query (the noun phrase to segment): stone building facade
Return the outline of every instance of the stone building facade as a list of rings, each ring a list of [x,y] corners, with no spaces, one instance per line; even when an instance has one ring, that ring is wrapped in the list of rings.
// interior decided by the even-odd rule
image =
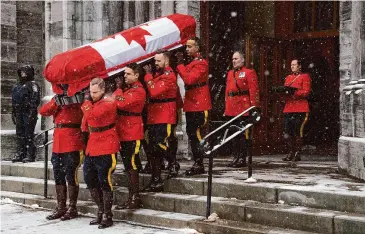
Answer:
[[[340,111],[341,133],[338,145],[338,158],[339,168],[345,171],[352,176],[365,180],[365,92],[363,91],[365,78],[365,2],[352,1],[354,2],[340,2],[340,65],[339,69],[340,73],[340,80],[341,102]]]
[[[31,64],[35,66],[37,75],[37,81],[42,84],[43,95],[51,95],[50,85],[44,81],[41,73],[44,66],[50,58],[56,54],[90,42],[160,16],[175,13],[181,13],[193,15],[198,23],[198,31],[200,24],[200,1],[194,1],[90,1],[31,1],[27,2],[19,1],[2,1],[1,6],[2,15],[1,20],[1,91],[2,149],[2,158],[12,153],[9,144],[5,143],[6,135],[15,131],[3,131],[15,129],[10,120],[10,95],[11,87],[16,81],[16,68],[23,64]],[[365,94],[362,89],[365,78],[365,2],[339,2],[340,28],[339,44],[340,56],[340,110],[341,134],[338,145],[338,156],[339,168],[351,175],[365,180]]]

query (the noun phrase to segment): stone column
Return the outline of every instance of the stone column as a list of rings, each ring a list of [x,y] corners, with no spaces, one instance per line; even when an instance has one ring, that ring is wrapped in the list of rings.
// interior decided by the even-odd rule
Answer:
[[[174,6],[175,2],[173,1],[161,1],[161,16],[164,16],[172,14],[176,11],[175,10]]]
[[[363,43],[360,38],[360,34],[363,18],[362,19],[363,6],[363,2],[357,1],[353,1],[352,4],[351,18],[351,22],[352,28],[351,26],[352,44],[352,52],[351,73],[351,80],[358,80],[360,79],[361,69],[361,62],[360,64]]]
[[[136,1],[135,4],[135,24],[137,25],[141,24],[145,22],[144,15],[145,8],[144,1]]]
[[[16,83],[17,79],[17,72],[16,74],[17,66],[17,26],[16,13],[17,7],[16,2],[10,1],[5,1],[1,3],[1,100],[2,107],[1,110],[1,130],[9,130],[13,129],[15,135],[15,127],[11,120],[11,92],[12,86]]]
[[[341,130],[341,134],[338,145],[339,150],[338,159],[339,168],[351,175],[358,178],[365,179],[365,157],[364,153],[365,149],[365,91],[350,89],[352,82],[364,79],[363,62],[365,47],[365,37],[364,32],[365,22],[365,4],[362,2],[340,2],[340,80],[341,102],[340,112]],[[343,90],[347,85],[345,93]]]

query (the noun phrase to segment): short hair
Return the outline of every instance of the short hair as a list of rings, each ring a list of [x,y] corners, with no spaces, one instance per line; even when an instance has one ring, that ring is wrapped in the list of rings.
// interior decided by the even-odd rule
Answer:
[[[242,57],[240,58],[245,59],[244,53],[238,50],[236,50],[232,53],[234,54],[237,53]]]
[[[97,78],[93,78],[90,83],[91,86],[95,85],[99,85],[97,86],[101,89],[104,89],[105,91],[105,82],[102,78],[96,77]]]
[[[203,50],[203,45],[201,39],[198,37],[192,37],[187,40],[194,40],[196,44],[199,48],[199,51],[202,52]]]
[[[133,70],[134,73],[139,73],[137,74],[142,75],[142,70],[140,66],[141,65],[139,65],[136,63],[131,63],[125,66]]]
[[[296,60],[299,66],[302,66],[302,62],[301,59],[297,58],[294,58],[290,61],[292,61]]]
[[[162,49],[159,50],[158,51],[157,49],[156,54],[164,54],[162,55],[169,59],[170,61],[171,57],[171,53],[169,51]]]

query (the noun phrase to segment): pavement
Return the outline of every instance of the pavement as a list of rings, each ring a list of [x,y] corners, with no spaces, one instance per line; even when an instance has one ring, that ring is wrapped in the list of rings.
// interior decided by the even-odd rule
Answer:
[[[50,213],[49,211],[41,210],[34,206],[26,206],[11,202],[9,199],[2,199],[0,204],[1,212],[1,233],[12,234],[29,234],[33,233],[38,234],[43,234],[54,233],[61,234],[80,233],[97,234],[101,233],[116,234],[124,233],[125,234],[197,234],[198,232],[192,229],[176,229],[160,228],[139,224],[137,225],[132,222],[116,222],[112,227],[102,230],[98,229],[98,227],[89,225],[91,218],[85,217],[81,217],[68,221],[54,220],[50,221],[45,218]]]

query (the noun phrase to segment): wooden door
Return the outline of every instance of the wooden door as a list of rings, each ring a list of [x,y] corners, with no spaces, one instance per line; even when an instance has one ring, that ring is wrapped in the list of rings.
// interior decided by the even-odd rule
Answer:
[[[245,47],[246,55],[246,66],[255,69],[258,76],[259,87],[260,91],[260,103],[262,111],[262,119],[261,123],[254,127],[254,138],[253,142],[255,155],[280,153],[285,151],[282,138],[283,134],[283,115],[282,111],[284,103],[280,101],[279,96],[271,92],[271,87],[276,86],[283,85],[287,63],[286,59],[291,50],[291,44],[286,41],[281,41],[274,39],[259,37],[246,37],[246,43]]]

